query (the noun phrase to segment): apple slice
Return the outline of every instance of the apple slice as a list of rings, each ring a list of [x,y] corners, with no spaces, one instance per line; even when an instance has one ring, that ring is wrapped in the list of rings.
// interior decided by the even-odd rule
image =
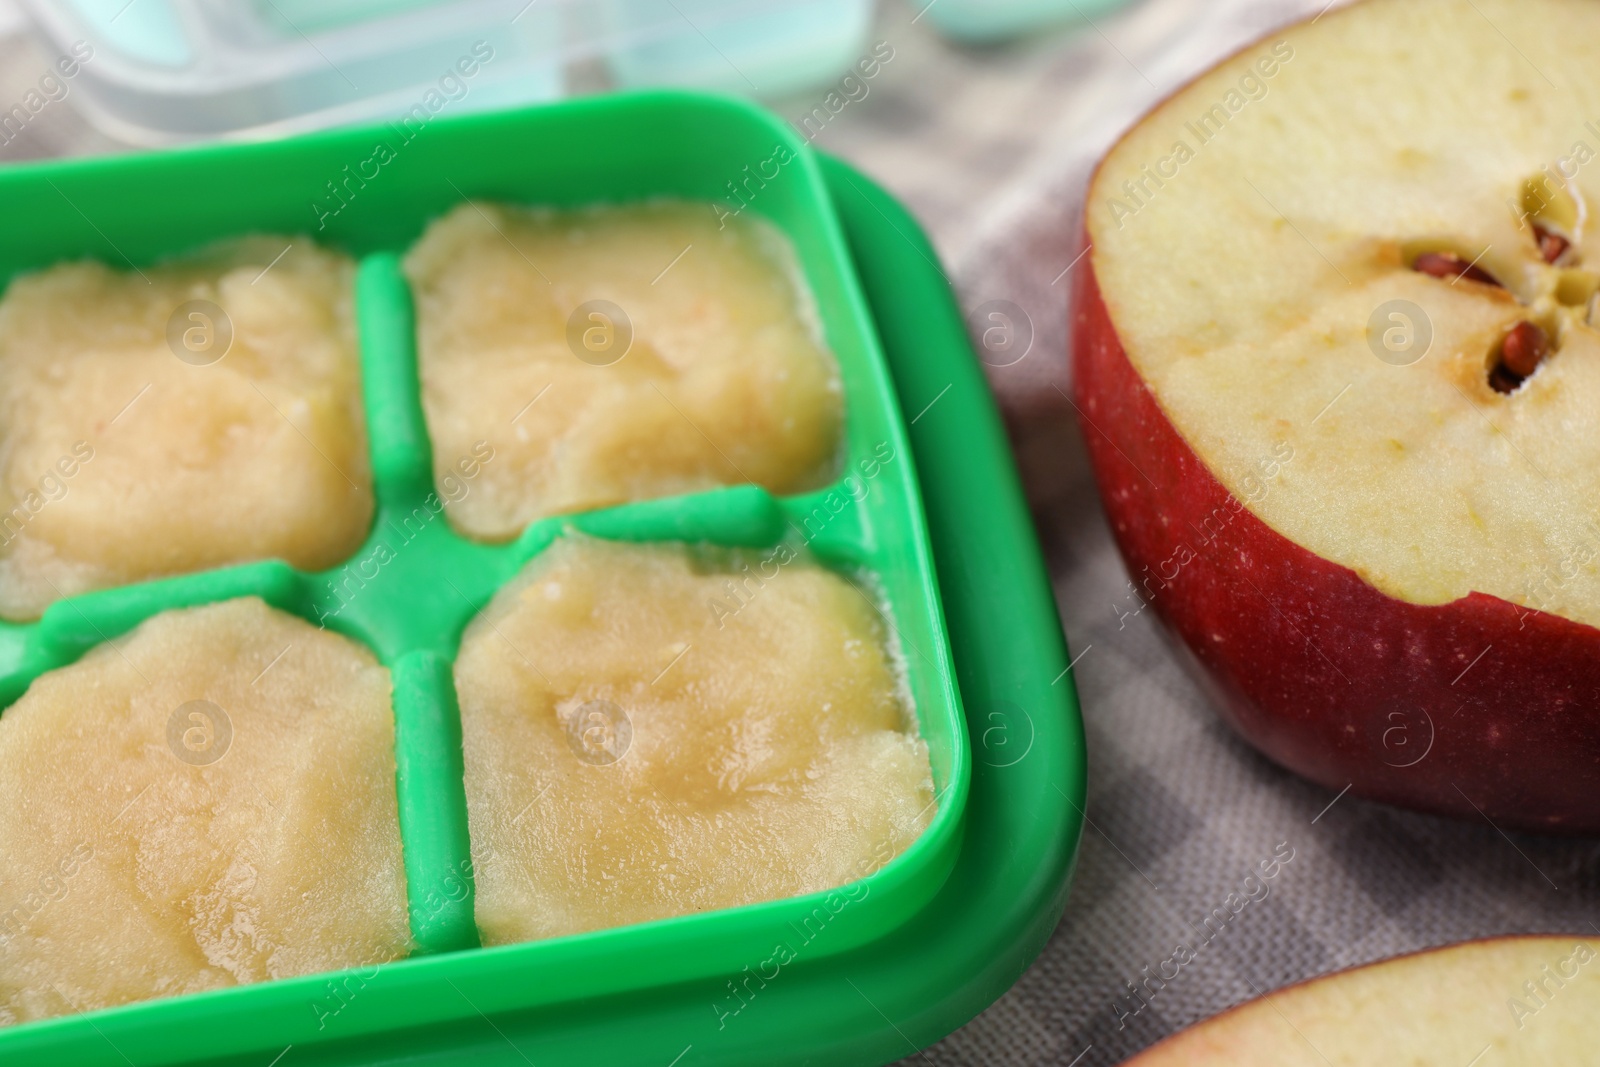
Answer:
[[[1599,4],[1562,0],[1364,0],[1247,47],[1160,105],[1115,145],[1091,181],[1084,223],[1093,252],[1074,275],[1074,390],[1102,497],[1131,577],[1128,610],[1150,603],[1180,640],[1231,725],[1270,757],[1327,786],[1417,808],[1535,829],[1600,832],[1600,333],[1600,241],[1586,231],[1587,204],[1600,198]]]
[[[1126,1067],[1226,1064],[1230,1067],[1364,1067],[1374,1064],[1404,1064],[1408,1067],[1505,1067],[1509,1065],[1581,1064],[1595,1062],[1594,1020],[1600,1013],[1600,944],[1575,938],[1532,936],[1476,941],[1417,953],[1325,976],[1253,1000],[1170,1037],[1128,1061]]]

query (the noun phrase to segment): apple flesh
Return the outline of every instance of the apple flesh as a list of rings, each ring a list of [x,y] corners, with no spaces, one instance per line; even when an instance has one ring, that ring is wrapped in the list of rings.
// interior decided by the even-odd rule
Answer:
[[[1594,1061],[1593,1021],[1600,1012],[1600,945],[1584,939],[1540,936],[1493,939],[1434,949],[1325,976],[1258,998],[1170,1037],[1127,1062],[1125,1067],[1228,1065],[1232,1067],[1366,1067],[1371,1064],[1405,1064],[1409,1067],[1476,1067],[1589,1063]]]
[[[1558,135],[1527,137],[1490,175],[1446,174],[1445,146],[1488,134],[1456,131],[1476,107],[1492,126],[1493,105],[1454,98],[1473,90],[1457,69],[1504,72],[1504,43],[1470,6],[1453,0],[1369,0],[1252,46],[1156,110],[1106,158],[1089,190],[1086,239],[1094,244],[1073,278],[1074,398],[1112,530],[1133,582],[1128,605],[1150,604],[1175,637],[1226,720],[1268,757],[1332,789],[1498,825],[1561,832],[1600,832],[1600,552],[1584,507],[1600,498],[1600,334],[1589,323],[1590,279],[1569,265],[1582,262],[1582,201],[1579,187],[1530,199],[1519,176],[1540,166],[1534,150]],[[1123,178],[1159,145],[1193,135],[1184,118],[1201,113],[1252,70],[1265,94],[1160,186],[1149,180],[1132,216]],[[1409,366],[1382,359],[1368,337],[1367,314],[1392,299],[1411,300],[1432,324],[1429,355]],[[1561,34],[1600,43],[1600,21],[1587,6],[1580,27],[1561,22],[1579,8],[1559,0],[1502,5],[1539,48],[1555,48]],[[1389,126],[1344,129],[1325,112],[1298,128],[1290,122],[1341,84],[1347,114],[1394,117]],[[1463,270],[1430,270],[1428,255],[1453,244],[1461,259],[1488,273],[1493,285]],[[1553,341],[1536,359],[1509,337],[1539,320]],[[1433,90],[1431,52],[1471,59],[1452,66],[1450,91]],[[1364,233],[1360,191],[1387,181]],[[1438,212],[1462,214],[1453,237],[1442,237]],[[1495,90],[1519,108],[1526,94],[1519,83]],[[1551,125],[1583,130],[1579,107]],[[1261,56],[1278,55],[1267,81]]]
[[[1101,295],[1089,260],[1076,281],[1073,333],[1074,387],[1093,468],[1114,536],[1139,597],[1158,612],[1230,725],[1270,758],[1325,786],[1416,809],[1477,818],[1529,829],[1600,832],[1600,630],[1478,593],[1441,605],[1411,604],[1379,592],[1351,569],[1319,557],[1270,528],[1222,485],[1173,427],[1127,358]]]

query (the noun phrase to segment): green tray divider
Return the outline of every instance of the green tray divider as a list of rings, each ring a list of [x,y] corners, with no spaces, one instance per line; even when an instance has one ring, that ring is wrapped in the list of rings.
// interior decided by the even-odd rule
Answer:
[[[292,612],[303,613],[305,605],[301,575],[281,560],[268,560],[87,593],[56,602],[46,610],[39,623],[40,637],[50,646],[65,653],[71,660],[95,645],[123,635],[153,615],[168,609],[196,606],[236,597],[256,595],[274,606]]]
[[[570,520],[557,517],[534,522],[507,547],[507,556],[514,570],[519,569],[548,547],[563,532],[564,524]],[[604,519],[599,524],[604,527]]]
[[[450,661],[434,652],[418,651],[403,656],[392,665],[397,741],[397,784],[412,933],[421,954],[477,947],[479,942],[474,916],[475,882],[463,779],[464,770],[460,720]]]
[[[268,560],[87,593],[55,602],[29,630],[27,666],[39,671],[71,663],[94,646],[124,635],[150,616],[171,608],[195,606],[240,596],[255,595],[281,609],[303,614],[306,602],[301,575],[282,561]]]
[[[0,623],[0,708],[7,706],[20,696],[33,677],[55,665],[39,646],[37,624]]]
[[[357,269],[355,302],[361,354],[363,392],[372,468],[380,503],[412,502],[412,507],[432,490],[432,449],[423,411],[415,335],[415,314],[411,291],[402,271],[400,257],[390,251],[365,256]]]
[[[770,545],[784,538],[784,512],[769,492],[760,486],[742,485],[679,497],[639,502],[571,517],[570,523],[576,529],[596,537],[637,542],[660,541],[704,542],[732,547]]]
[[[841,482],[816,492],[783,501],[781,518],[789,540],[803,546],[820,560],[836,566],[861,567],[878,552],[880,545],[874,529],[865,519],[862,504]]]

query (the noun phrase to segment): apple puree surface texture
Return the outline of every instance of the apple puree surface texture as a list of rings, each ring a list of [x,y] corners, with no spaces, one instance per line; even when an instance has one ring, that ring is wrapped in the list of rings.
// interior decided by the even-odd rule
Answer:
[[[1232,494],[1289,541],[1351,569],[1389,596],[1425,606],[1477,592],[1600,626],[1600,531],[1588,517],[1600,490],[1600,314],[1593,314],[1600,249],[1590,214],[1600,205],[1600,132],[1584,124],[1600,113],[1600,4],[1577,0],[1369,0],[1251,45],[1171,98],[1112,150],[1089,192],[1088,221],[1096,278],[1129,359],[1177,430]],[[1530,365],[1524,320],[1539,327],[1551,349],[1525,379],[1493,381],[1501,360]],[[1425,252],[1445,252],[1487,274],[1485,282],[1417,262]]]
[[[397,809],[389,674],[365,648],[248,598],[157,614],[126,637],[95,648],[74,664],[43,674],[0,720],[0,1025],[142,1000],[382,962],[407,955],[411,946]]]
[[[856,883],[901,852],[926,828],[935,805],[929,759],[875,607],[851,583],[781,546],[772,553],[747,555],[673,545],[630,545],[567,536],[539,556],[466,632],[455,672],[461,707],[469,816],[475,852],[477,920],[485,945],[522,941],[746,904]]]
[[[87,262],[60,265],[13,280],[0,304],[0,617],[31,619],[60,597],[136,581],[263,558],[280,558],[307,570],[328,568],[355,550],[368,530],[373,510],[351,303],[352,263],[301,238],[252,237],[223,243],[189,259],[134,271]]]
[[[451,523],[482,541],[507,540],[538,517],[749,482],[786,494],[825,483],[838,453],[842,401],[837,366],[826,346],[790,246],[769,223],[716,215],[708,204],[665,201],[555,212],[466,203],[433,224],[405,260],[416,297],[423,399],[440,479],[481,440],[495,447],[496,459],[470,497],[446,505]]]

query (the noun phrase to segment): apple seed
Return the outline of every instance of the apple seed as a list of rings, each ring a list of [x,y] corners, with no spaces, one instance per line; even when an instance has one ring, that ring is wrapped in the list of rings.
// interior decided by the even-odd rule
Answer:
[[[1500,367],[1519,382],[1532,374],[1549,350],[1549,340],[1544,330],[1534,323],[1524,320],[1511,329],[1502,343]]]
[[[1436,278],[1445,279],[1454,279],[1463,277],[1476,282],[1502,288],[1501,283],[1486,271],[1451,253],[1441,252],[1424,252],[1413,261],[1412,268],[1417,271]]]
[[[1497,393],[1510,394],[1516,391],[1523,383],[1523,379],[1511,374],[1503,364],[1497,364],[1490,372],[1488,381],[1490,385]]]
[[[1570,246],[1570,241],[1566,238],[1534,223],[1533,229],[1541,255],[1547,263],[1555,263],[1566,251]]]

